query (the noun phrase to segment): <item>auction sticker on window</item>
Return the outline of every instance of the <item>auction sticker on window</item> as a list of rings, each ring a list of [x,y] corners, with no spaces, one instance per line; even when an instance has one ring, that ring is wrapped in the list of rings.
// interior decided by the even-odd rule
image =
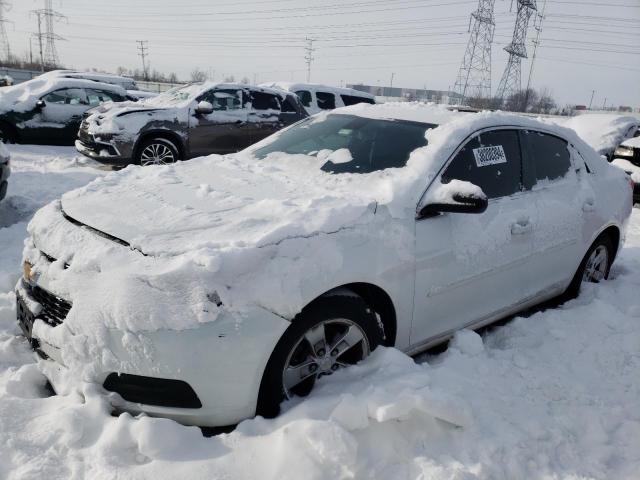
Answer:
[[[505,163],[507,162],[506,156],[502,146],[498,145],[496,146],[481,147],[479,148],[473,149],[473,152],[477,166],[481,167],[498,164]]]

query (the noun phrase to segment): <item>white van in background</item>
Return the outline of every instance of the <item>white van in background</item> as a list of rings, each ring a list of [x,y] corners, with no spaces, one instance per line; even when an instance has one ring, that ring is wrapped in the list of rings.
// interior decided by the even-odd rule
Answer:
[[[261,84],[260,87],[279,88],[294,93],[298,96],[306,110],[311,116],[324,110],[330,110],[359,103],[376,104],[375,99],[373,95],[350,88],[335,87],[317,84],[293,83],[289,82],[274,82]]]

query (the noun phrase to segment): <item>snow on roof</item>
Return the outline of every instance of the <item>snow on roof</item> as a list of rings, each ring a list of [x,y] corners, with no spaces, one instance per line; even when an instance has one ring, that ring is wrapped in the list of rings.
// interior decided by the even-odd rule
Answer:
[[[600,154],[609,154],[625,139],[633,134],[640,124],[640,120],[634,117],[612,114],[583,114],[571,118],[561,123],[565,126],[572,129]]]
[[[346,95],[353,95],[365,98],[374,99],[374,95],[350,88],[329,86],[321,84],[284,82],[279,81],[281,82],[270,82],[261,84],[261,86],[281,89],[293,92],[300,90],[323,91],[330,92],[339,95],[343,94]]]
[[[37,100],[44,95],[54,90],[64,88],[98,88],[125,96],[126,92],[121,86],[84,79],[67,78],[54,75],[49,75],[45,74],[30,80],[13,86],[5,87],[0,90],[0,111],[6,111],[10,110],[19,111],[27,111],[33,108]]]
[[[640,135],[639,137],[635,137],[628,139],[621,143],[621,145],[622,145],[635,148],[640,148]]]

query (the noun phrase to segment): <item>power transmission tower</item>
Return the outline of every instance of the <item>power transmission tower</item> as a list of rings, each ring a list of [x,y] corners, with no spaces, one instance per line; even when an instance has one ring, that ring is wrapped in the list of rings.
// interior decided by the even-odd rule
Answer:
[[[540,38],[542,30],[543,22],[545,18],[545,12],[546,8],[547,0],[544,1],[541,13],[538,13],[534,22],[534,27],[536,31],[536,37],[533,41],[534,48],[531,60],[527,84],[525,91],[525,108],[528,104],[528,101],[530,92],[530,88],[535,61],[537,53],[537,49],[540,43]]]
[[[10,61],[10,48],[8,39],[5,27],[5,23],[10,22],[4,18],[4,12],[10,10],[11,6],[4,0],[0,0],[0,60]]]
[[[521,90],[521,62],[523,58],[527,58],[526,47],[526,38],[530,16],[537,10],[536,4],[536,0],[517,0],[517,15],[512,40],[504,49],[509,55],[508,61],[495,96],[502,100]],[[526,104],[521,107],[526,110]]]
[[[495,25],[493,14],[495,0],[479,0],[477,10],[471,14],[469,29],[470,35],[461,66],[458,73],[453,90],[461,96],[458,102],[463,103],[466,98],[474,97],[479,98],[489,98],[491,94],[491,47]],[[473,20],[473,27],[470,26]]]
[[[305,59],[307,66],[307,83],[311,82],[310,81],[311,75],[311,65],[314,58],[312,54],[315,50],[313,47],[313,38],[306,38],[307,45],[305,48]]]
[[[50,67],[54,68],[60,64],[55,42],[58,40],[66,40],[54,32],[54,22],[68,18],[62,14],[52,9],[52,0],[44,0],[44,8],[32,11],[37,17],[38,27],[38,31],[34,35],[38,38],[41,68],[44,72],[45,67]]]
[[[145,81],[149,80],[148,70],[148,66],[146,60],[147,55],[148,57],[148,41],[144,40],[137,40],[138,46],[139,56],[141,57],[143,70],[143,74]]]

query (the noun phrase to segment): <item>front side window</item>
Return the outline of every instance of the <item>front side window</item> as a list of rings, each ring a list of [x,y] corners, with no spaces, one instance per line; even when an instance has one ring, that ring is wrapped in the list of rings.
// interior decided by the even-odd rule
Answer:
[[[319,122],[313,117],[309,117],[292,128],[282,131],[265,145],[252,151],[256,157],[263,158],[271,153],[280,152],[329,158],[320,168],[324,171],[332,173],[367,173],[394,167],[399,168],[405,166],[412,151],[427,144],[425,134],[427,129],[436,127],[436,125],[405,121],[370,119],[349,115],[331,114]],[[339,150],[341,154],[334,156],[330,154]]]
[[[479,134],[466,143],[450,163],[442,175],[442,183],[448,183],[453,179],[467,181],[480,187],[488,198],[497,198],[511,195],[522,190],[522,166],[518,134],[516,130],[495,130]]]
[[[374,104],[375,102],[374,100],[366,97],[362,97],[353,95],[341,95],[342,100],[345,106],[356,105],[354,104],[363,103]]]
[[[538,182],[551,181],[564,177],[569,171],[571,167],[570,153],[568,149],[568,143],[564,140],[558,137],[540,132],[523,130],[522,135],[523,141],[526,146],[528,154],[528,159],[527,166],[531,169],[530,176]]]
[[[280,105],[278,97],[275,95],[263,92],[253,91],[252,94],[252,106],[254,110],[280,110]]]
[[[87,97],[83,89],[75,88],[69,88],[52,91],[41,98],[48,104],[71,105],[88,105]]]
[[[296,91],[295,93],[298,97],[303,105],[303,106],[307,107],[311,106],[312,100],[312,96],[310,91],[304,90],[299,90],[301,91]]]
[[[201,101],[206,101],[212,104],[214,111],[220,111],[237,110],[243,108],[242,95],[242,90],[230,89],[218,89],[216,90],[210,90],[196,100]]]
[[[316,92],[317,103],[319,108],[327,110],[335,109],[335,97],[333,93],[323,92]]]

